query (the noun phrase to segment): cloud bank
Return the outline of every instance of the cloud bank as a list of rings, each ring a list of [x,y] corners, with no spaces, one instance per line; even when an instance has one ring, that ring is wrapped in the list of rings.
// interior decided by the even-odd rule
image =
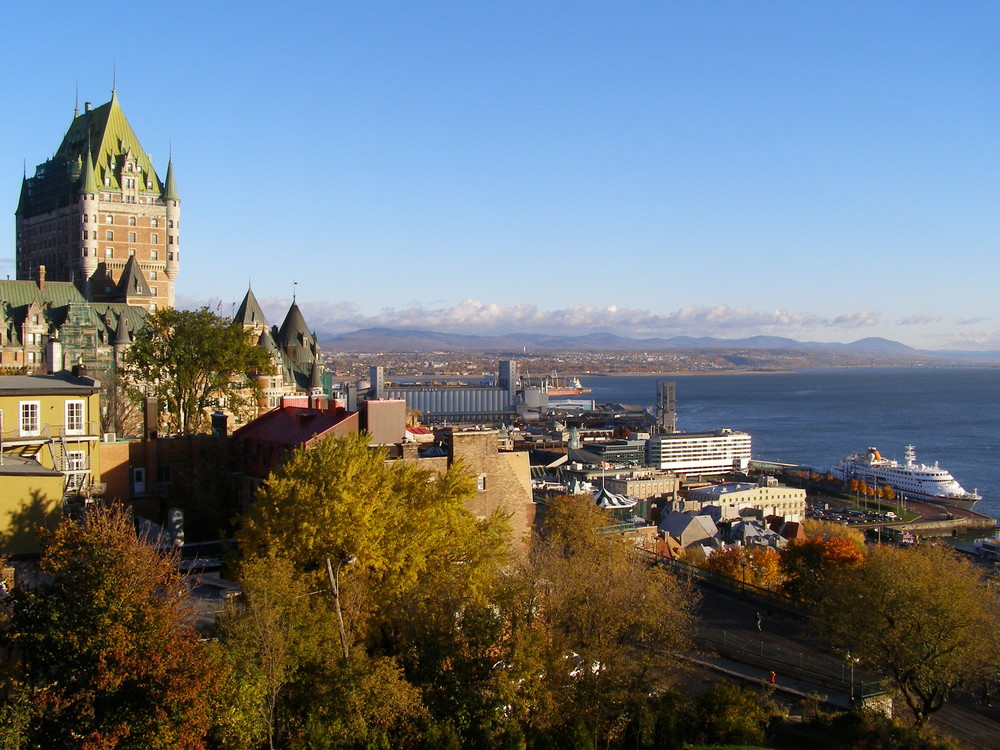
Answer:
[[[348,302],[308,302],[298,304],[309,326],[328,335],[375,327],[460,333],[497,334],[520,332],[577,335],[593,332],[608,332],[631,337],[647,337],[683,335],[702,336],[716,335],[730,337],[760,334],[787,335],[791,333],[829,329],[852,330],[874,327],[880,323],[880,313],[870,311],[861,311],[828,318],[812,314],[783,310],[771,311],[753,310],[748,307],[712,306],[687,306],[666,314],[635,308],[610,306],[576,305],[561,309],[543,310],[534,305],[503,305],[470,299],[448,307],[412,306],[398,309],[387,308],[374,315],[364,315]],[[280,324],[291,302],[286,298],[258,299],[271,324]],[[186,299],[178,302],[178,307],[203,307],[206,302]],[[216,299],[206,304],[213,311],[219,307]],[[220,309],[221,314],[230,314],[230,309]]]

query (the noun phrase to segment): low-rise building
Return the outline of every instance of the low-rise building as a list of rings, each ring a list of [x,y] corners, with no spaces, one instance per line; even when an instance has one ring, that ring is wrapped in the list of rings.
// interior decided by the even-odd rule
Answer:
[[[698,503],[702,509],[711,506],[720,507],[720,520],[730,520],[738,518],[741,510],[752,509],[760,512],[761,516],[773,516],[782,517],[786,521],[797,522],[805,519],[806,501],[806,490],[779,485],[773,477],[766,477],[757,483],[731,483],[717,484],[688,490],[686,508],[694,507],[689,503]]]
[[[100,405],[99,382],[91,378],[62,372],[54,375],[0,376],[0,541],[0,552],[12,554],[37,551],[38,543],[31,531],[32,523],[49,524],[60,517],[66,503],[103,494],[100,469]]]

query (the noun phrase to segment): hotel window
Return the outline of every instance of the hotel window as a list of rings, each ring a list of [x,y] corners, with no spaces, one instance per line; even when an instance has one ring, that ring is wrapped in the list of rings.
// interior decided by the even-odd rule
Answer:
[[[151,252],[150,256],[151,260],[158,260],[158,251],[154,249],[155,250],[151,250]]]
[[[83,238],[84,240],[88,239],[88,230],[83,230]]]
[[[114,239],[114,235],[113,230],[107,230],[106,233],[106,240],[110,241]]]
[[[173,245],[174,243],[174,239],[173,235],[169,235],[168,238],[168,243],[169,245]]]
[[[65,429],[67,435],[79,435],[84,434],[85,429],[84,416],[85,402],[81,400],[67,400],[65,404]]]
[[[153,245],[154,244],[158,243],[158,234],[153,232],[150,236],[150,241]]]
[[[135,249],[131,248],[128,250],[129,257],[133,257],[135,254]]]
[[[89,216],[85,214],[83,216],[83,221],[84,223],[88,223]]]
[[[151,227],[158,227],[158,219],[156,218],[152,218],[151,221]]]
[[[150,289],[151,295],[156,296],[157,294],[157,288],[155,287],[151,287]]]
[[[108,224],[112,224],[113,222],[113,217],[110,215],[106,215],[105,219],[105,223]]]
[[[151,269],[150,274],[150,280],[155,281],[157,280],[157,271]]]
[[[129,232],[128,235],[128,240],[131,244],[132,243],[136,242],[136,233],[134,232]]]
[[[174,227],[174,223],[173,220],[168,220],[168,228],[172,228]]]
[[[113,256],[113,249],[109,247],[105,248],[105,257],[108,258],[112,258]]]
[[[129,218],[128,222],[129,226],[136,226],[136,218],[134,217],[129,217]]]
[[[40,433],[40,423],[39,419],[40,409],[40,403],[37,401],[30,401],[26,402],[20,402],[20,436],[38,436]]]

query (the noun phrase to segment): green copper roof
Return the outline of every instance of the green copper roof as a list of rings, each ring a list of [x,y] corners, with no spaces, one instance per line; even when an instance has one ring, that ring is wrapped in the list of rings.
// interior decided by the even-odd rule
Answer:
[[[29,216],[54,209],[75,199],[88,179],[86,172],[88,155],[97,190],[121,190],[120,176],[136,178],[137,192],[159,198],[165,189],[154,171],[151,159],[143,148],[119,105],[117,94],[113,93],[111,101],[75,116],[54,156],[36,168],[35,175],[27,179],[17,214]],[[122,171],[128,154],[132,156],[133,172]]]
[[[180,199],[177,192],[171,159],[168,160],[168,164],[166,177],[163,194],[163,200],[170,200],[179,201]]]
[[[99,190],[93,165],[90,155],[90,150],[89,145],[82,156],[83,160],[83,175],[80,181],[80,193],[96,194]]]

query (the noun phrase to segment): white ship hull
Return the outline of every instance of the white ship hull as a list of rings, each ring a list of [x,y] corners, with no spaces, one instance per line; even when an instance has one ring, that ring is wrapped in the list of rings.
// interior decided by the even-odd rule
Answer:
[[[982,497],[976,492],[966,492],[950,473],[936,465],[930,466],[915,462],[914,446],[906,446],[906,459],[904,463],[882,457],[876,448],[870,448],[866,454],[856,454],[831,468],[831,474],[845,482],[852,480],[864,481],[870,487],[890,486],[895,494],[909,499],[933,502],[971,510]]]

